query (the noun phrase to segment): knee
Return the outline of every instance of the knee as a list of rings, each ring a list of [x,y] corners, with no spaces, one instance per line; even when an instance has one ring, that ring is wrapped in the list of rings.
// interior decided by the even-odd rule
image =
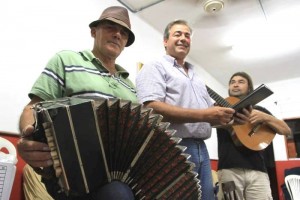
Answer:
[[[127,200],[134,200],[134,195],[130,187],[126,184],[122,182],[117,181],[113,181],[113,182],[107,184],[100,188],[97,193],[97,199],[110,199]]]

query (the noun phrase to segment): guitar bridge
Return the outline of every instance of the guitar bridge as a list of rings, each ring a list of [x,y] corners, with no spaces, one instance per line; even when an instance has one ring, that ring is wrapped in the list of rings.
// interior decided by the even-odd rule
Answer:
[[[258,124],[252,128],[250,132],[248,134],[249,137],[252,137],[258,130],[261,126],[261,124],[262,123]]]

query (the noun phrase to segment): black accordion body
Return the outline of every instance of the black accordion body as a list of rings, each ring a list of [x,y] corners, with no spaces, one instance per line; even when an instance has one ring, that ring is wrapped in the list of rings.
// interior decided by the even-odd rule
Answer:
[[[189,155],[184,153],[186,147],[178,145],[181,139],[174,136],[175,130],[168,130],[169,123],[163,122],[161,115],[151,113],[151,109],[145,108],[140,104],[118,99],[107,99],[99,97],[72,97],[40,102],[34,105],[34,111],[36,118],[36,131],[34,135],[34,140],[45,142],[50,148],[54,164],[51,168],[52,176],[56,178],[62,190],[68,195],[82,195],[97,191],[100,187],[112,181],[117,180],[128,184],[137,199],[201,199],[200,181],[196,178],[198,174],[193,171],[194,163],[188,161]]]

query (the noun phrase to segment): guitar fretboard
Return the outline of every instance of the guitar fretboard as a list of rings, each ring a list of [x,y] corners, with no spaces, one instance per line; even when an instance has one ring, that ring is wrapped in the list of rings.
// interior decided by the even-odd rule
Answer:
[[[211,98],[216,101],[216,103],[223,107],[231,107],[231,105],[222,97],[213,90],[208,86],[206,85],[207,90]]]

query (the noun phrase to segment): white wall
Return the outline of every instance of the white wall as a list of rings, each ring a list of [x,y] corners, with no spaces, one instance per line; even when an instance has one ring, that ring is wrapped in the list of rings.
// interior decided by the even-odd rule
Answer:
[[[0,6],[0,22],[2,26],[0,36],[1,45],[0,50],[1,57],[0,62],[1,71],[0,78],[2,97],[0,108],[1,112],[0,117],[0,131],[15,133],[19,132],[17,127],[19,116],[23,108],[29,101],[27,95],[32,85],[44,67],[50,57],[55,53],[62,50],[76,50],[91,49],[93,40],[90,35],[89,23],[99,18],[102,11],[109,6],[121,4],[114,0],[92,0],[87,2],[79,0],[55,0],[49,1],[29,0],[25,1],[19,0],[12,0],[8,1],[1,1]],[[135,43],[125,50],[117,60],[118,63],[127,68],[130,73],[131,80],[135,80],[137,69],[137,62],[146,62],[153,58],[164,54],[162,35],[129,11],[133,31],[136,37]],[[209,78],[208,74],[202,73],[204,78]]]
[[[56,0],[48,1],[30,0],[24,1],[20,0],[0,1],[0,22],[1,26],[0,39],[0,52],[1,56],[0,63],[1,102],[0,107],[0,131],[18,133],[17,125],[19,116],[25,104],[29,102],[27,95],[32,85],[37,77],[41,72],[48,60],[55,52],[68,49],[77,51],[85,49],[91,49],[93,40],[90,36],[90,31],[88,24],[92,21],[98,19],[103,9],[109,6],[116,5],[121,5],[115,0],[103,0],[99,1],[93,0],[88,1],[74,0]],[[136,36],[135,44],[125,49],[116,62],[129,69],[131,81],[135,79],[137,62],[145,62],[164,53],[162,41],[162,35],[155,30],[132,13],[129,13],[131,18],[132,28]],[[294,88],[300,83],[300,79],[296,79],[290,81],[268,84],[278,96],[273,100],[277,102],[278,112],[283,118],[299,117],[300,110],[298,104],[300,96],[295,92]],[[219,84],[217,80],[210,75],[199,66],[196,65],[200,75],[207,84],[213,88],[220,94],[226,97],[227,93],[226,87]],[[207,141],[210,154],[212,158],[217,158],[217,153],[216,134],[213,133],[212,138]],[[279,159],[285,159],[284,156],[279,156]],[[192,59],[188,61],[195,64]]]
[[[120,5],[117,1],[111,0],[103,0],[99,1],[93,0],[86,1],[78,0],[56,0],[48,1],[30,0],[24,1],[20,0],[0,1],[0,22],[1,26],[0,39],[0,52],[1,56],[0,63],[1,102],[0,107],[0,131],[5,131],[14,133],[18,133],[18,118],[23,108],[29,101],[27,95],[32,85],[44,67],[50,57],[55,53],[62,50],[77,50],[92,49],[93,41],[90,35],[89,23],[99,18],[102,11],[107,7],[113,5]],[[131,74],[131,79],[134,80],[136,72],[136,63],[139,61],[145,61],[151,57],[148,55],[160,55],[164,52],[161,41],[154,38],[160,38],[161,36],[145,23],[131,13],[129,13],[131,18],[132,28],[136,36],[136,42],[131,46],[125,49],[122,55],[118,58],[117,62],[127,68]]]
[[[299,89],[300,81],[300,77],[298,78],[292,79],[284,81],[280,81],[267,84],[275,94],[271,96],[270,101],[266,101],[266,106],[273,107],[270,110],[273,114],[279,118],[283,119],[296,118],[300,118],[300,98]],[[274,148],[275,160],[286,160],[288,159],[286,151],[285,139],[284,136],[276,135],[274,142]]]

